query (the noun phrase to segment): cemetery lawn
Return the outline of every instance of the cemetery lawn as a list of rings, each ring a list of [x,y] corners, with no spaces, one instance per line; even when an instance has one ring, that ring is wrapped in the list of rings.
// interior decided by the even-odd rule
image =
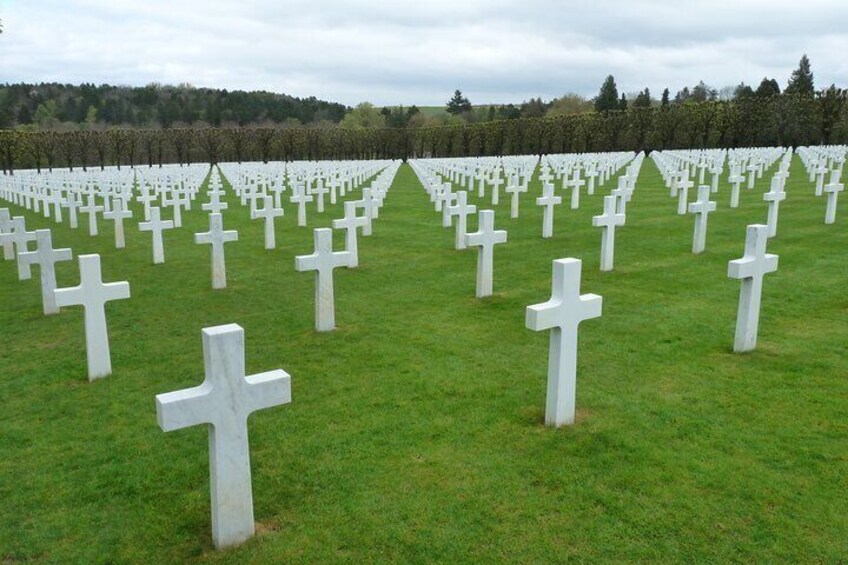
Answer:
[[[137,231],[141,208],[126,225],[127,249],[114,250],[112,223],[100,220],[101,236],[89,238],[84,214],[76,231],[10,205],[13,214],[25,214],[29,229],[53,227],[55,247],[73,247],[75,260],[57,265],[59,288],[78,284],[76,255],[101,253],[104,281],[130,281],[132,298],[107,304],[114,374],[94,383],[86,379],[82,308],[64,308],[58,316],[42,316],[37,267],[30,281],[19,282],[12,261],[0,264],[0,562],[102,563],[389,562],[562,562],[570,559],[600,562],[839,562],[848,559],[848,197],[841,195],[836,225],[824,226],[825,199],[816,198],[796,157],[787,184],[778,233],[767,250],[780,256],[779,270],[765,277],[758,349],[747,355],[731,353],[740,283],[727,277],[727,261],[742,256],[746,223],[765,223],[768,174],[753,191],[742,190],[740,208],[731,210],[725,172],[702,256],[691,255],[693,216],[680,217],[652,161],[646,159],[623,229],[618,229],[614,272],[599,273],[600,231],[590,225],[614,181],[582,200],[579,211],[557,206],[553,239],[542,241],[538,180],[522,198],[520,220],[509,220],[509,198],[496,207],[496,228],[508,230],[509,243],[495,247],[493,298],[475,300],[476,250],[454,251],[454,231],[443,227],[409,165],[401,167],[370,238],[359,237],[360,268],[335,270],[336,332],[314,333],[314,274],[294,272],[294,255],[312,253],[312,230],[342,216],[341,203],[319,215],[309,206],[310,229],[295,227],[296,208],[286,202],[274,252],[263,250],[263,226],[229,193],[224,228],[240,230],[240,241],[226,244],[228,289],[211,291],[209,245],[194,245],[192,234],[209,228],[197,200],[180,229],[165,232],[165,265],[152,265],[150,234]],[[201,426],[165,434],[157,427],[154,395],[197,385],[204,379],[200,328],[234,322],[245,328],[248,375],[281,367],[292,375],[292,404],[254,413],[249,423],[257,536],[240,547],[215,552],[211,540],[207,429]],[[579,336],[577,425],[557,430],[543,426],[548,334],[524,329],[525,306],[549,299],[553,258],[583,259],[582,291],[603,295],[603,316],[582,323]]]

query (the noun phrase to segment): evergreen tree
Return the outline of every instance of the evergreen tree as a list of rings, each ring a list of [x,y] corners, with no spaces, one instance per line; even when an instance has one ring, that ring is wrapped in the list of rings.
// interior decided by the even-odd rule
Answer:
[[[670,96],[669,89],[665,88],[662,94],[660,107],[664,109],[669,107],[669,102],[670,102],[669,98]]]
[[[736,88],[734,92],[734,99],[746,99],[754,97],[755,93],[751,87],[742,82]]]
[[[815,92],[814,87],[814,78],[811,70],[809,58],[804,53],[799,62],[799,66],[791,75],[785,93],[806,96],[813,96]]]
[[[633,108],[649,108],[651,105],[651,98],[650,93],[647,87],[638,94],[634,101],[632,105]],[[667,88],[666,93],[667,95]],[[667,96],[666,101],[667,103]]]
[[[758,97],[763,98],[771,96],[780,94],[780,88],[776,80],[774,79],[763,78],[760,84],[754,93]]]
[[[619,107],[619,97],[615,81],[613,76],[609,75],[602,85],[598,95],[594,101],[596,111],[601,112],[618,109]]]
[[[622,93],[619,101],[618,108],[619,110],[626,111],[628,107],[628,102],[624,93]]]
[[[458,88],[451,99],[447,102],[446,109],[447,112],[453,115],[457,115],[472,111],[472,106],[468,98],[467,99]]]

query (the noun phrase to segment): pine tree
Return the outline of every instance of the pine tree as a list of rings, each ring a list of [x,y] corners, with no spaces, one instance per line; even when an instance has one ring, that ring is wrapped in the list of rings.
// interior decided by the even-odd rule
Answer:
[[[458,88],[451,99],[447,102],[446,109],[447,112],[453,115],[459,115],[472,110],[472,106],[468,98],[464,97],[461,91]]]
[[[628,102],[624,93],[622,93],[619,101],[618,108],[619,110],[626,111],[628,107]]]
[[[811,70],[809,58],[804,53],[799,62],[799,66],[791,75],[785,93],[806,96],[813,96],[815,92],[814,87],[814,77]]]
[[[649,108],[651,105],[651,98],[649,89],[646,87],[644,90],[639,92],[632,105],[633,108]]]
[[[669,102],[670,102],[669,98],[670,96],[669,89],[665,88],[662,94],[661,101],[661,108],[665,109],[669,107]]]
[[[598,95],[594,100],[595,110],[601,112],[618,109],[619,107],[619,101],[618,92],[613,75],[609,75],[602,85]]]

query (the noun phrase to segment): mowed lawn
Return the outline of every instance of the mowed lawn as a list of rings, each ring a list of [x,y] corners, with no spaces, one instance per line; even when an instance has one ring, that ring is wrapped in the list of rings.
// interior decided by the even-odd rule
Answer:
[[[408,164],[401,167],[370,238],[359,238],[360,268],[335,271],[336,332],[314,333],[314,274],[294,272],[294,255],[312,253],[312,230],[342,216],[341,203],[318,216],[311,204],[308,229],[296,227],[296,207],[288,203],[277,232],[278,250],[263,250],[263,222],[251,220],[230,189],[224,227],[239,230],[240,241],[226,244],[228,289],[211,290],[209,245],[194,245],[192,233],[209,229],[197,200],[182,229],[165,232],[166,264],[152,265],[150,234],[137,231],[141,208],[127,225],[127,249],[114,250],[111,222],[100,221],[101,236],[89,238],[85,215],[76,231],[10,205],[13,214],[25,214],[29,229],[52,227],[55,246],[102,255],[104,281],[129,280],[132,298],[107,305],[114,374],[98,382],[87,382],[81,307],[43,317],[37,268],[31,281],[19,282],[13,262],[0,263],[0,562],[102,563],[387,562],[683,562],[839,562],[848,559],[848,200],[843,192],[835,225],[824,225],[825,199],[816,198],[797,157],[788,180],[778,231],[767,250],[780,256],[779,270],[765,278],[758,351],[742,355],[731,353],[740,283],[727,277],[727,262],[743,253],[746,224],[765,222],[768,175],[741,196],[741,208],[731,210],[725,172],[702,256],[691,254],[693,216],[679,216],[655,166],[647,158],[616,242],[615,271],[599,273],[600,230],[590,225],[615,179],[573,209],[556,207],[554,239],[542,240],[538,180],[522,198],[520,220],[509,220],[509,199],[502,195],[495,226],[508,230],[509,242],[495,248],[494,298],[475,299],[476,250],[455,251],[453,228],[445,229]],[[207,427],[163,433],[156,423],[154,395],[197,385],[203,380],[201,328],[233,322],[245,327],[248,374],[283,367],[292,377],[293,403],[255,413],[249,423],[257,536],[240,547],[216,552],[211,540]],[[549,335],[524,329],[525,306],[549,299],[552,260],[565,256],[583,259],[582,291],[603,295],[603,316],[580,325],[576,426],[556,430],[542,425]],[[78,284],[77,259],[58,265],[59,287]]]

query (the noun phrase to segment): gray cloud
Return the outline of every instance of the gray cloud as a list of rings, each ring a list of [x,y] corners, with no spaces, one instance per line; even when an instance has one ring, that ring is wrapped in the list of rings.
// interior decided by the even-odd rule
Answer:
[[[570,91],[592,96],[608,73],[614,75],[621,91],[634,91],[647,86],[657,96],[666,85],[673,91],[701,80],[718,87],[772,77],[783,85],[803,52],[810,56],[818,85],[845,84],[848,67],[843,54],[848,50],[848,3],[843,0],[733,0],[688,1],[650,0],[627,2],[608,0],[543,1],[457,0],[343,3],[315,0],[237,2],[218,0],[27,0],[6,0],[2,7],[4,33],[0,38],[0,56],[7,81],[107,82],[113,84],[180,83],[232,89],[262,89],[340,101],[352,105],[364,99],[379,104],[441,105],[459,87],[475,102],[518,102],[533,97],[551,98]]]

